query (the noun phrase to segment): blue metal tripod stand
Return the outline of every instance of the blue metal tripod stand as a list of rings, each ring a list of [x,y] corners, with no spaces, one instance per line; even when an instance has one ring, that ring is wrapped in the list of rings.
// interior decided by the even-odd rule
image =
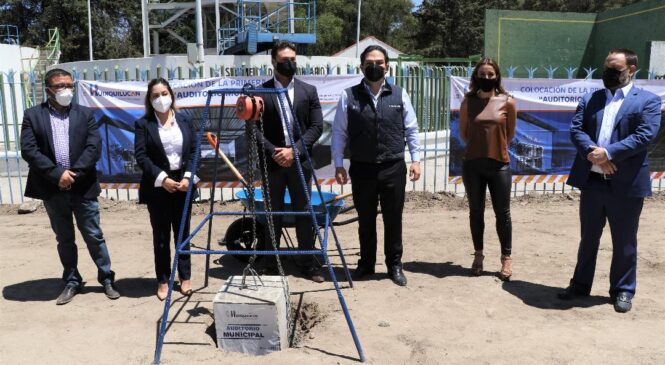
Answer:
[[[320,249],[279,251],[273,250],[210,250],[212,223],[212,217],[217,216],[247,216],[248,212],[228,212],[214,211],[214,195],[217,175],[218,153],[215,154],[213,178],[209,212],[203,219],[192,231],[189,236],[183,239],[183,234],[194,187],[194,184],[190,184],[186,194],[185,207],[179,230],[171,274],[168,285],[168,294],[165,300],[154,356],[154,363],[159,365],[166,330],[179,254],[202,254],[206,255],[217,254],[244,255],[321,255],[324,259],[327,267],[355,345],[361,362],[365,362],[366,359],[343,295],[327,253],[328,238],[331,231],[347,277],[350,287],[353,285],[339,240],[332,224],[332,220],[326,208],[321,212],[315,212],[311,204],[309,190],[303,172],[302,164],[298,153],[294,152],[295,163],[303,186],[306,192],[307,206],[308,212],[271,212],[267,210],[263,212],[249,212],[254,215],[265,215],[269,217],[273,215],[289,215],[293,216],[307,215],[311,217],[314,230],[321,247]],[[202,140],[204,131],[208,120],[212,96],[221,96],[221,108],[219,114],[219,122],[217,128],[217,141],[221,133],[221,121],[223,117],[225,96],[229,94],[242,94],[247,93],[249,89],[221,89],[209,90],[206,103],[198,133],[198,141]],[[272,89],[258,88],[250,90],[252,94],[281,94],[284,98],[278,98],[282,116],[286,116],[287,110],[291,113],[294,128],[301,135],[300,126],[298,122],[286,89]],[[199,232],[208,222],[208,236],[206,249],[184,249]],[[193,166],[193,171],[197,170],[201,156],[201,145],[197,142]],[[313,177],[321,203],[324,202],[320,184],[313,170]],[[298,148],[294,140],[293,132],[287,127],[289,140],[294,149]],[[325,223],[322,228],[317,221],[317,215],[325,214]],[[302,142],[303,152],[310,164],[313,163]],[[208,263],[206,263],[206,279],[207,275]]]

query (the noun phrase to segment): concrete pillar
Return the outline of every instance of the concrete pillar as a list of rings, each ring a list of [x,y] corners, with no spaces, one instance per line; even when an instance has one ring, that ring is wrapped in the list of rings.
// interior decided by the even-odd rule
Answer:
[[[202,63],[204,62],[204,46],[203,39],[202,4],[202,0],[196,0],[196,35],[197,57],[197,62]]]
[[[152,54],[156,54],[154,55],[160,54],[159,47],[160,49],[159,38],[159,33],[157,30],[153,30],[152,33],[152,45],[153,51],[152,49]]]
[[[150,53],[150,41],[149,26],[148,9],[148,5],[147,0],[141,0],[142,18],[143,39],[143,43],[144,57],[149,57]]]

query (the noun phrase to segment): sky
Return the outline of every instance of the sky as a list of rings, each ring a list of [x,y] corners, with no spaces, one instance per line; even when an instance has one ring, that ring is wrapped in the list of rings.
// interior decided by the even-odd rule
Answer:
[[[414,5],[414,8],[418,7],[421,3],[422,5],[422,1],[424,0],[411,0]]]

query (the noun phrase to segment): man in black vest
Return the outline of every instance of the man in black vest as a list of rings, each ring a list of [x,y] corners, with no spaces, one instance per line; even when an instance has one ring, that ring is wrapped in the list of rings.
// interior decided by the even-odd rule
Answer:
[[[306,194],[295,161],[295,150],[298,153],[307,187],[311,187],[312,168],[305,153],[311,154],[313,145],[322,134],[323,117],[316,87],[294,78],[296,70],[296,53],[295,44],[283,41],[274,45],[271,53],[275,76],[261,85],[262,88],[286,88],[293,108],[293,114],[284,94],[276,94],[264,95],[263,135],[255,128],[257,138],[262,138],[266,157],[271,207],[274,212],[283,211],[285,192],[288,186],[293,211],[306,211]],[[311,216],[296,216],[296,233],[299,249],[304,250],[314,250],[314,238]],[[304,276],[316,282],[325,281],[313,255],[297,257]],[[281,216],[274,216],[276,241],[279,246],[281,232]],[[292,145],[286,128],[290,128],[294,143]],[[295,122],[299,123],[299,128],[294,127]],[[266,233],[267,241],[271,237]],[[275,268],[269,266],[269,272]],[[266,249],[272,249],[270,244]],[[294,113],[297,120],[293,118]]]
[[[404,159],[404,146],[408,144],[412,162],[409,171],[410,181],[417,181],[420,176],[418,129],[416,115],[407,93],[400,87],[388,84],[385,79],[389,60],[386,49],[373,45],[366,48],[361,55],[361,68],[365,76],[360,84],[346,90],[342,95],[338,104],[333,127],[331,148],[336,171],[336,179],[339,184],[347,184],[348,176],[343,164],[344,150],[348,145],[350,152],[350,163],[349,174],[352,180],[353,199],[359,218],[359,233],[361,257],[353,276],[355,280],[375,273],[377,241],[376,225],[377,203],[380,203],[384,225],[384,254],[389,277],[398,285],[405,286],[407,281],[402,269],[402,213],[404,204],[407,168]]]

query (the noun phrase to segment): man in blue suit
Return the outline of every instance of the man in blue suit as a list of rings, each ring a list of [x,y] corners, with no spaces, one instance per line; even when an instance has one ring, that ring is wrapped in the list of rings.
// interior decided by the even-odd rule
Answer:
[[[569,286],[558,295],[560,299],[566,300],[589,295],[592,286],[599,243],[605,223],[609,222],[612,239],[613,253],[610,271],[610,297],[616,311],[622,313],[629,312],[636,287],[637,235],[639,219],[645,196],[651,195],[651,185],[647,156],[647,146],[657,134],[661,118],[661,100],[657,95],[634,86],[632,82],[637,66],[637,55],[630,49],[613,49],[604,62],[603,81],[605,88],[585,95],[579,104],[571,124],[571,139],[578,152],[574,161],[567,183],[581,190],[580,205],[581,236],[576,267]]]
[[[73,103],[74,84],[70,73],[61,69],[53,69],[45,74],[46,91],[48,100],[25,111],[22,124],[21,141],[22,158],[30,165],[24,196],[42,200],[56,237],[58,254],[63,267],[62,277],[65,286],[55,304],[62,305],[70,302],[83,286],[83,280],[77,268],[78,254],[75,237],[73,216],[98,270],[97,279],[104,288],[104,292],[109,299],[116,299],[121,296],[114,287],[115,274],[111,269],[111,263],[107,246],[100,225],[99,208],[97,198],[101,191],[97,178],[96,164],[101,155],[101,141],[98,131],[98,126],[91,109]]]

